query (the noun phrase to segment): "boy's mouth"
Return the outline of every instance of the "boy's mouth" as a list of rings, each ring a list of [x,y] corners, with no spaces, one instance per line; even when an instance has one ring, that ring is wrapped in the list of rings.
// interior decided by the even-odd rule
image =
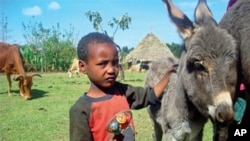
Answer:
[[[105,80],[111,81],[115,81],[115,77],[109,77]]]

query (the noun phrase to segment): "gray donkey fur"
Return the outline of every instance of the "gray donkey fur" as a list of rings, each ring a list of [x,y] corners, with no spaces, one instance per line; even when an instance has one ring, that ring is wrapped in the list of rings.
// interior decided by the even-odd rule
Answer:
[[[244,135],[245,139],[249,139],[250,135],[250,97],[249,93],[250,89],[250,40],[250,0],[237,0],[237,1],[231,8],[223,17],[219,24],[220,27],[225,29],[233,36],[236,41],[239,53],[239,64],[238,68],[239,76],[239,81],[244,83],[247,92],[245,96],[245,98],[247,101],[247,105],[246,109],[245,114],[240,124],[234,124],[230,125],[228,141],[234,141],[240,138],[238,138],[234,136],[236,129],[247,129],[248,133]],[[242,138],[239,139],[242,140]]]
[[[169,14],[170,18],[176,26],[180,35],[183,39],[184,43],[180,59],[178,60],[173,57],[159,61],[152,62],[151,66],[147,74],[145,82],[145,86],[154,86],[162,76],[162,72],[172,65],[178,62],[179,66],[176,73],[171,74],[170,80],[168,86],[165,90],[161,102],[157,105],[153,105],[148,107],[149,114],[153,122],[155,131],[154,136],[154,141],[161,141],[164,134],[165,141],[201,141],[204,126],[208,119],[210,118],[215,128],[215,133],[214,140],[219,141],[227,141],[228,132],[228,127],[232,122],[234,117],[233,104],[235,97],[236,87],[238,83],[237,65],[238,59],[238,54],[235,41],[231,35],[225,30],[219,27],[213,18],[212,14],[207,5],[205,0],[199,0],[195,12],[195,22],[193,22],[177,8],[174,5],[171,0],[163,0]]]

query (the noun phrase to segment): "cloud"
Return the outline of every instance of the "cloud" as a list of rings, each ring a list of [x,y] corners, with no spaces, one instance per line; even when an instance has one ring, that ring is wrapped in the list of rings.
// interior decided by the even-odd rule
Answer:
[[[56,2],[52,2],[48,5],[48,9],[55,10],[57,10],[61,8],[59,4]]]
[[[24,8],[22,9],[22,13],[27,16],[37,16],[42,14],[42,11],[40,7],[38,6],[34,6],[32,7]]]

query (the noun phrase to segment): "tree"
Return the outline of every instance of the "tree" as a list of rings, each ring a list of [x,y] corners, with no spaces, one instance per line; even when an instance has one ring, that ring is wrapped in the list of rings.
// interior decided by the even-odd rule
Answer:
[[[114,17],[108,23],[108,25],[112,28],[114,28],[114,31],[110,37],[114,40],[115,34],[117,33],[118,29],[120,29],[124,30],[129,29],[129,25],[133,19],[126,13],[123,15],[118,19]],[[99,29],[103,30],[101,31],[107,35],[108,35],[106,30],[103,29],[102,24],[102,17],[100,13],[99,12],[95,12],[89,11],[85,13],[85,15],[93,25],[93,27],[97,32]],[[124,57],[124,53],[122,51],[121,47],[118,45],[116,45],[118,49],[119,53],[119,61],[120,63],[122,62]],[[125,78],[124,74],[124,70],[122,66],[122,64],[119,64],[120,72],[120,76],[121,80],[124,80]]]
[[[8,19],[4,14],[3,12],[2,14],[2,18],[0,23],[1,29],[1,40],[2,42],[6,42],[9,37],[10,39],[10,36],[8,34],[11,30],[8,29]]]
[[[172,43],[170,44],[166,43],[166,44],[174,55],[175,57],[180,58],[181,47],[182,46],[176,43]]]
[[[48,71],[66,71],[70,66],[72,60],[76,55],[76,49],[73,43],[74,41],[74,29],[70,24],[70,28],[68,32],[65,29],[65,33],[61,32],[60,24],[58,22],[56,26],[52,26],[52,28],[47,28],[49,29],[44,28],[41,22],[31,22],[31,20],[28,24],[22,23],[23,25],[24,33],[23,35],[26,40],[27,44],[26,45],[22,50],[24,58],[27,62],[27,63],[32,64],[37,71],[47,72]]]

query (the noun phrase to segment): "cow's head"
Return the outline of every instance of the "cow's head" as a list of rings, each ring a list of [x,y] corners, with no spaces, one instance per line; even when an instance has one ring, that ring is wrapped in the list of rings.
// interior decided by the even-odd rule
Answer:
[[[20,94],[25,100],[26,98],[26,100],[31,98],[32,97],[31,94],[31,88],[33,84],[32,78],[34,77],[32,76],[36,76],[43,77],[39,74],[35,73],[34,74],[32,73],[28,73],[24,75],[17,75],[14,79],[15,81],[19,81],[18,84],[20,92]]]
[[[178,84],[180,84],[187,96],[201,114],[212,119],[215,123],[223,126],[227,126],[234,119],[233,103],[236,88],[237,78],[237,60],[238,56],[235,41],[231,35],[225,30],[221,29],[213,18],[212,14],[207,5],[205,0],[200,0],[195,10],[195,22],[192,22],[186,15],[173,5],[172,0],[163,0],[169,14],[170,18],[176,26],[180,35],[183,39],[184,43],[184,48],[182,51],[178,72]]]

